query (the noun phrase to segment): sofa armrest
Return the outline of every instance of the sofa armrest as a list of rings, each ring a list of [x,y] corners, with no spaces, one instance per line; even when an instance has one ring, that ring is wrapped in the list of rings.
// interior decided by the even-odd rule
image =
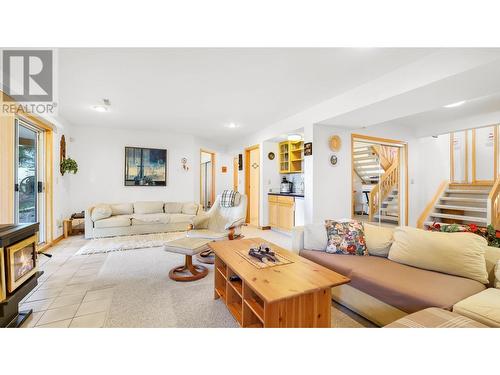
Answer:
[[[304,247],[304,227],[302,226],[297,226],[292,229],[292,244],[291,251],[294,252],[298,254]]]
[[[91,212],[93,208],[94,207],[90,207],[85,210],[84,223],[85,228],[84,229],[84,234],[86,239],[90,239],[93,238],[93,232],[94,224],[91,218]]]

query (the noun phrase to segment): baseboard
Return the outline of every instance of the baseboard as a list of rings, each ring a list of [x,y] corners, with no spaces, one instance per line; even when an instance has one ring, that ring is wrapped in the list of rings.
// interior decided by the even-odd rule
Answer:
[[[40,253],[45,251],[59,242],[64,239],[64,236],[62,235],[58,237],[50,242],[45,244],[38,248],[37,252]]]

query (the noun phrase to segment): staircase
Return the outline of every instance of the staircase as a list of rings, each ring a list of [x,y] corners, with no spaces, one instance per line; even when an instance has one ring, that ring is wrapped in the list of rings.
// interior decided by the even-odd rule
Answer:
[[[360,147],[355,147],[353,153],[353,161],[354,169],[356,173],[364,184],[377,184],[379,180],[379,175],[384,174],[384,170],[380,165],[378,156],[371,146],[362,146]]]
[[[493,185],[485,185],[463,184],[450,183],[443,185],[438,193],[437,198],[433,203],[428,213],[424,212],[423,215],[427,216],[423,224],[425,228],[435,223],[441,224],[473,224],[485,227],[488,223],[488,197]]]
[[[382,202],[380,209],[377,213],[373,215],[373,221],[377,222],[381,221],[382,222],[393,224],[399,224],[399,213],[400,211],[399,206],[399,202],[398,191],[395,187],[386,197]]]

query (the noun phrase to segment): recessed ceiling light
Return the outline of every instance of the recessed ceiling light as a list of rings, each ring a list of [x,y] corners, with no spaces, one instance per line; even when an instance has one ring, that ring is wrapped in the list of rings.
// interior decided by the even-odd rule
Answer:
[[[302,136],[298,134],[291,134],[287,136],[287,139],[290,141],[298,141],[302,140]]]
[[[237,128],[241,125],[232,122],[227,124],[224,126],[231,129],[233,129]]]
[[[457,107],[462,105],[467,101],[460,101],[455,103],[449,104],[444,106],[444,108],[452,108]]]
[[[96,105],[92,106],[92,109],[98,112],[102,112],[101,113],[109,111],[108,110],[108,106],[102,105]]]

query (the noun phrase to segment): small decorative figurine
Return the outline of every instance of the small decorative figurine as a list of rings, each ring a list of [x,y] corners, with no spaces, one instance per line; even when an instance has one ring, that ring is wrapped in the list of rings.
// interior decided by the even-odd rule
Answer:
[[[258,259],[263,263],[265,259],[266,260],[273,262],[273,263],[279,261],[276,257],[274,252],[272,252],[268,244],[262,244],[257,248],[251,248],[248,253],[249,255]]]
[[[181,164],[184,171],[188,171],[189,169],[189,167],[187,165],[187,160],[188,162],[187,158],[183,157],[181,160]]]

